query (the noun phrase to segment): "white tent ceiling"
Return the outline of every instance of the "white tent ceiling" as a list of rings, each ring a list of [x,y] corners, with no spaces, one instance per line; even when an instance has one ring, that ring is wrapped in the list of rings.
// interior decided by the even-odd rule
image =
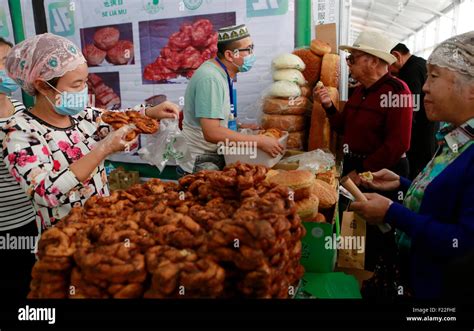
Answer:
[[[422,28],[434,18],[440,16],[458,1],[434,0],[352,0],[351,13],[351,34],[349,37],[351,44],[362,30],[375,30],[386,34],[393,39],[400,42],[404,40],[409,36]]]

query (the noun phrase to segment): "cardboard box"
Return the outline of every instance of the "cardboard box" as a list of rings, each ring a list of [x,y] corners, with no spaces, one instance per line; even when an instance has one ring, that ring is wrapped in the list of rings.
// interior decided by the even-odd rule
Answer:
[[[331,53],[334,54],[338,54],[338,47],[337,36],[336,23],[332,23],[328,24],[324,24],[316,25],[315,28],[315,38],[322,41],[327,42],[331,47]]]

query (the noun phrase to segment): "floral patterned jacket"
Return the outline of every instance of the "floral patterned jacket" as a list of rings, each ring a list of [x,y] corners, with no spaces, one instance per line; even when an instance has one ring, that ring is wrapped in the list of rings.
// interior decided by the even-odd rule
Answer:
[[[83,205],[87,199],[93,195],[109,195],[105,170],[103,161],[85,182],[79,182],[74,173],[70,170],[69,166],[93,149],[96,144],[100,139],[99,130],[109,129],[100,127],[100,110],[93,108],[88,108],[77,116],[71,117],[72,125],[67,128],[57,128],[43,121],[26,110],[12,117],[3,129],[6,135],[3,145],[4,161],[10,172],[33,202],[36,213],[36,223],[41,231],[54,225],[74,207]]]

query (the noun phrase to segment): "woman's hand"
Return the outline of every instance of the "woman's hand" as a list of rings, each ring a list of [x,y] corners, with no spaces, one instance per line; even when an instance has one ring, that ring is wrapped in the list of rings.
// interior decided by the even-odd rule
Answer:
[[[358,214],[364,218],[368,223],[373,224],[382,224],[384,220],[386,214],[390,206],[393,202],[389,199],[381,195],[374,193],[368,193],[364,194],[369,201],[364,202],[351,202],[350,209]]]
[[[126,125],[115,131],[111,131],[105,138],[98,143],[96,148],[105,156],[107,156],[115,153],[129,148],[137,143],[139,135],[131,141],[126,141],[125,136],[130,132],[136,128],[132,125]]]
[[[368,188],[375,190],[382,191],[390,191],[398,189],[400,185],[400,176],[393,172],[387,169],[383,169],[379,171],[372,173],[373,179],[372,181],[368,181],[361,177],[360,178],[362,186]]]
[[[147,109],[146,110],[146,115],[155,119],[159,120],[169,118],[179,119],[180,110],[179,106],[171,102],[167,101],[164,102],[156,106],[151,107]]]
[[[134,145],[138,144],[138,134],[135,139],[131,141],[126,141],[125,136],[136,127],[130,125],[126,125],[115,131],[110,132],[105,138],[98,142],[96,146],[88,153],[81,158],[70,165],[70,169],[75,175],[80,182],[83,182],[90,179],[93,172],[103,161],[106,157],[112,154],[129,148]]]
[[[276,138],[266,136],[262,135],[258,135],[257,138],[257,147],[267,153],[274,157],[278,156],[279,154],[283,154],[284,150],[283,146],[282,146]]]

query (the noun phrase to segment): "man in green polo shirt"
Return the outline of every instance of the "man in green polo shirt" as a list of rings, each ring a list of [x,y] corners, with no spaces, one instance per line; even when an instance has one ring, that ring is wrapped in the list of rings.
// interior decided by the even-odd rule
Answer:
[[[255,60],[252,40],[245,25],[241,25],[223,28],[218,31],[218,56],[202,64],[194,74],[187,87],[185,95],[183,130],[187,145],[194,162],[194,167],[181,170],[190,173],[205,169],[216,170],[222,169],[225,164],[223,156],[218,154],[218,143],[235,142],[246,142],[255,143],[258,148],[273,156],[283,153],[283,148],[277,139],[261,135],[255,136],[241,134],[229,128],[229,122],[234,119],[233,108],[235,104],[232,91],[233,82],[238,72],[246,72],[250,70]]]

